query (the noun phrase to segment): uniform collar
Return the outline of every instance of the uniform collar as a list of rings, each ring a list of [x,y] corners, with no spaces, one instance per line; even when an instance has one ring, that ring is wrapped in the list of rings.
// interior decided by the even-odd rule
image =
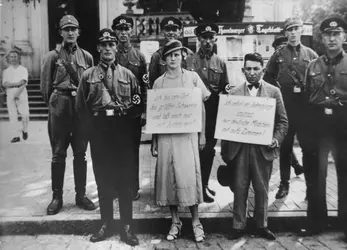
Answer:
[[[125,47],[126,46],[121,46],[120,43],[117,47],[118,52],[123,53],[127,53],[132,47],[132,46],[130,43],[129,45]]]
[[[62,47],[68,52],[66,53],[73,54],[74,54],[78,47],[77,43],[73,46],[71,47],[67,45],[69,44],[65,43],[61,45],[63,46]]]
[[[206,58],[208,60],[212,57],[214,53],[213,51],[209,52],[206,52],[204,51],[200,48],[198,52],[198,54],[202,60],[203,59]]]
[[[326,54],[322,57],[324,62],[328,65],[329,64],[335,65],[339,63],[343,58],[344,57],[344,53],[342,50],[336,57],[331,59],[329,58],[328,57]]]
[[[109,67],[109,65],[105,62],[101,60],[100,59],[99,65],[106,71]],[[116,61],[110,65],[111,69],[114,70],[115,70],[117,65]]]
[[[288,43],[287,45],[290,50],[293,51],[295,47],[296,52],[297,51],[300,51],[301,47],[301,46],[300,42],[298,45],[294,46],[293,46]]]

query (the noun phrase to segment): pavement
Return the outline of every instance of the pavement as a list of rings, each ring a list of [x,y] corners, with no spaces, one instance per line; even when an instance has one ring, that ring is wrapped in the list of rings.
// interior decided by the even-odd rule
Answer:
[[[5,121],[0,121],[0,193],[2,200],[0,207],[0,236],[9,237],[48,234],[61,235],[83,235],[91,233],[98,227],[100,217],[98,209],[94,211],[85,211],[77,208],[74,203],[74,186],[72,166],[72,153],[70,147],[68,153],[64,189],[64,206],[59,214],[52,216],[46,216],[46,208],[51,200],[51,191],[50,170],[51,152],[47,132],[47,122],[43,121],[31,122],[29,126],[29,140],[16,143],[9,143],[13,136],[9,132],[9,123]],[[157,207],[154,202],[154,183],[155,159],[150,154],[150,145],[146,142],[150,135],[143,135],[143,143],[140,149],[140,178],[141,198],[133,203],[134,224],[137,232],[154,234],[166,232],[170,224],[170,216],[168,208]],[[292,176],[289,195],[284,199],[276,200],[275,196],[280,180],[278,163],[276,159],[274,166],[270,183],[269,200],[269,227],[278,233],[295,230],[305,225],[306,208],[307,204],[305,200],[306,189],[303,175],[296,177],[292,170]],[[214,163],[209,185],[217,191],[216,201],[210,204],[204,203],[199,206],[199,214],[205,229],[206,233],[227,233],[231,226],[233,199],[233,193],[227,188],[220,186],[216,178],[216,172],[219,165],[223,163],[220,156],[220,147],[217,143]],[[331,162],[329,166],[327,182],[327,200],[332,231],[337,220],[337,196],[336,175],[334,166]],[[87,195],[97,204],[98,199],[89,148],[87,154],[88,165],[87,180]],[[248,199],[249,215],[253,216],[254,204],[254,192],[250,190]],[[180,208],[179,211],[184,223],[189,225],[190,214],[187,208]],[[118,222],[118,205],[116,200],[114,206],[116,225]],[[294,147],[300,159],[301,153],[300,148]]]
[[[302,238],[290,233],[278,233],[276,242],[252,237],[244,237],[238,240],[228,240],[225,234],[208,234],[204,243],[196,243],[191,239],[190,235],[185,235],[172,243],[165,240],[165,236],[161,234],[142,234],[138,235],[140,245],[135,247],[131,247],[119,241],[118,235],[112,237],[104,241],[96,243],[90,243],[88,235],[36,235],[34,236],[22,235],[0,236],[0,249],[5,250],[97,250],[128,250],[132,249],[137,250],[177,250],[181,249],[188,250],[234,250],[238,249],[243,250],[271,249],[276,250],[306,250],[310,249],[317,250],[340,250],[347,248],[342,239],[342,233],[336,232],[327,232],[319,236]]]

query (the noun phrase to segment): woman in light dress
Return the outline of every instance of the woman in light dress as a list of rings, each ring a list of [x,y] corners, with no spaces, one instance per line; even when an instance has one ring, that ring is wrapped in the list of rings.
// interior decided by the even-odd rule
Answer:
[[[205,144],[204,127],[205,129],[205,114],[204,105],[202,102],[202,132],[189,133],[159,134],[153,135],[152,145],[151,149],[152,155],[157,157],[155,188],[156,203],[160,206],[169,206],[172,218],[172,224],[166,239],[170,241],[175,239],[180,235],[182,226],[178,213],[178,206],[183,207],[189,207],[192,217],[192,225],[196,243],[203,241],[205,236],[203,228],[198,216],[198,204],[203,203],[203,198],[201,176],[199,154],[199,146],[201,150]],[[201,89],[202,96],[201,101],[206,101],[210,94],[206,87],[196,72],[187,71],[181,67],[183,46],[179,40],[173,40],[164,45],[163,55],[167,65],[167,71],[155,81],[153,89],[168,88],[192,88],[196,87]]]

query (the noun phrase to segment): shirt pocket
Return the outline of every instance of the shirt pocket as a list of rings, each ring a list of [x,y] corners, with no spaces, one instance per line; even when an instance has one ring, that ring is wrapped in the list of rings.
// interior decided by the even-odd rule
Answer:
[[[309,102],[315,104],[319,104],[324,102],[325,98],[328,94],[325,90],[324,87],[324,80],[323,76],[321,72],[310,72],[309,75],[310,80],[308,88],[310,89],[308,95],[309,93]]]
[[[209,71],[209,81],[216,83],[218,83],[221,78],[221,76],[223,72],[221,69],[215,68],[210,68]]]
[[[123,79],[118,79],[118,92],[121,99],[124,104],[126,104],[130,102],[131,98],[131,84],[127,81]]]
[[[128,69],[138,78],[140,63],[139,61],[131,60],[128,63]]]

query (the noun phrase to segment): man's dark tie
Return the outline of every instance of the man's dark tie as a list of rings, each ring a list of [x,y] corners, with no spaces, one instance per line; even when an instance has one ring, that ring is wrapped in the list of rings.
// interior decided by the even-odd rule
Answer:
[[[250,90],[252,90],[253,87],[257,89],[259,88],[259,83],[254,83],[256,84],[251,84],[247,85]]]

